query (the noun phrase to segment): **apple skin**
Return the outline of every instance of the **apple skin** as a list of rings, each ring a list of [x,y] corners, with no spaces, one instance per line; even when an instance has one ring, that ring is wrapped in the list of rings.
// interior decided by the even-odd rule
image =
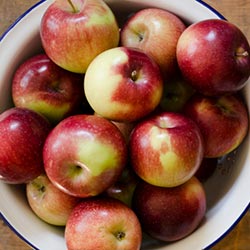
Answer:
[[[85,250],[129,250],[139,250],[142,242],[142,233],[140,224],[137,217],[132,209],[131,209],[121,202],[115,199],[107,198],[99,198],[95,197],[90,199],[85,199],[75,207],[70,216],[66,225],[65,232],[66,245],[68,250],[84,249]]]
[[[52,225],[59,226],[65,226],[69,216],[74,208],[81,200],[81,199],[69,195],[63,192],[53,185],[46,175],[42,174],[36,178],[26,184],[26,196],[29,204],[33,212],[41,219],[47,223]]]
[[[117,47],[106,51],[97,56],[90,64],[85,75],[84,84],[84,89],[86,97],[90,105],[96,113],[112,121],[127,122],[133,122],[138,120],[152,112],[158,105],[162,96],[163,88],[163,81],[159,67],[152,59],[143,52],[137,49],[124,47]]]
[[[248,125],[249,121],[247,108],[239,96],[235,94],[216,97],[209,97],[201,94],[196,94],[185,104],[184,113],[193,120],[194,120],[199,127],[204,139],[204,157],[211,158],[217,158],[229,153],[239,146],[245,137],[248,131]]]
[[[250,74],[250,48],[247,39],[241,31],[233,24],[224,20],[209,19],[192,24],[183,32],[179,39],[177,46],[177,58],[178,64],[185,79],[198,91],[203,94],[212,96],[233,93],[238,91],[244,87]]]
[[[142,230],[154,238],[166,242],[170,242],[182,239],[193,232],[200,224],[205,216],[206,210],[206,195],[203,187],[196,177],[192,177],[190,180],[179,186],[171,188],[158,187],[142,181],[136,187],[133,199],[133,209],[138,217],[142,227]]]
[[[118,45],[120,36],[119,32],[119,28],[113,13],[106,3],[102,0],[72,0],[72,6],[69,1],[61,0],[57,0],[49,6],[42,18],[40,27],[40,34],[43,47],[47,55],[57,64],[63,68],[76,73],[85,73],[90,62],[101,52]]]
[[[153,185],[164,187],[174,187],[182,184],[192,177],[197,170],[203,158],[203,153],[204,149],[203,144],[203,138],[197,125],[190,119],[182,114],[170,112],[161,112],[150,117],[139,123],[134,129],[131,135],[129,144],[131,163],[134,170],[141,179]]]
[[[109,121],[101,117],[94,115],[74,115],[63,120],[53,129],[47,138],[44,147],[43,155],[44,161],[44,167],[48,177],[54,185],[63,191],[71,195],[84,198],[91,196],[95,196],[101,193],[116,182],[126,164],[127,158],[127,146],[123,136],[116,126]]]
[[[39,54],[28,59],[21,64],[15,72],[12,83],[12,95],[15,106],[25,108],[31,109],[47,117],[51,123],[55,124],[67,116],[73,113],[80,106],[80,102],[83,102],[84,95],[83,86],[83,75],[73,73],[65,70],[58,66],[45,54]]]
[[[45,140],[51,129],[51,126],[47,120],[47,119],[35,112],[27,109],[21,108],[13,107],[0,114],[0,132],[1,136],[0,145],[0,180],[7,183],[14,184],[23,184],[37,177],[44,171],[42,155],[43,147]]]
[[[170,79],[170,76],[176,75],[175,74],[177,66],[176,53],[176,48],[178,40],[183,31],[185,30],[186,26],[181,19],[172,13],[166,10],[155,8],[147,8],[137,12],[129,18],[122,28],[121,31],[121,46],[132,47],[140,49],[153,58],[160,67],[161,71],[165,78]]]

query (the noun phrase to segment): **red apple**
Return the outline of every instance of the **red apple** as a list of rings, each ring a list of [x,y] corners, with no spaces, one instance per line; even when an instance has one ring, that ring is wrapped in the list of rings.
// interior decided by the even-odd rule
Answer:
[[[185,107],[185,114],[195,121],[199,127],[204,138],[204,156],[210,158],[215,158],[220,157],[236,149],[241,143],[245,137],[248,131],[248,114],[246,106],[240,98],[235,95],[231,95],[215,97],[209,97],[197,94],[188,101]]]
[[[197,90],[203,94],[208,95],[218,95],[232,93],[238,91],[244,87],[250,74],[250,48],[246,37],[235,25],[225,20],[213,19],[205,20],[190,25],[181,35],[177,45],[177,60],[182,73],[186,80]]]
[[[192,177],[197,170],[203,158],[203,139],[197,125],[189,118],[181,114],[169,112],[163,112],[148,118],[138,124],[132,132],[130,140],[130,151],[131,163],[135,172],[145,181],[153,185],[165,187],[174,187],[182,184]]]
[[[80,199],[69,195],[63,192],[53,185],[44,173],[33,180],[27,183],[26,188],[26,194],[28,202],[33,212],[41,219],[47,223],[58,226],[65,226],[69,216],[73,209],[80,201]]]
[[[91,63],[88,68],[85,76],[84,87],[86,97],[90,105],[96,113],[110,120],[124,122],[133,122],[147,115],[155,109],[159,103],[163,92],[163,82],[159,67],[153,60],[142,51],[135,49],[123,47],[118,47],[106,51],[97,56]]]
[[[84,93],[83,88],[83,78],[80,74],[76,74],[65,70],[53,63],[46,54],[39,54],[28,59],[21,64],[15,72],[12,84],[12,95],[15,106],[31,109],[46,116],[52,123],[57,123],[68,115],[73,113],[78,107],[80,102],[83,102]]]
[[[132,210],[121,202],[115,199],[107,199],[93,198],[83,200],[80,204],[75,207],[68,220],[65,231],[65,237],[68,250],[84,249],[85,250],[129,250],[139,250],[141,245],[142,237],[141,227],[137,217]]]
[[[133,203],[133,208],[140,221],[143,230],[155,239],[163,241],[170,242],[182,239],[196,230],[204,218],[206,211],[206,197],[204,189],[202,185],[197,178],[193,177],[190,180],[179,186],[171,188],[166,188],[154,186],[142,181],[137,186],[134,194]]]
[[[94,115],[74,115],[63,120],[53,129],[46,140],[44,148],[44,166],[48,177],[54,185],[63,191],[71,195],[81,197],[86,197],[98,195],[116,182],[120,175],[126,163],[127,157],[127,146],[123,136],[116,126],[109,121],[101,117]]]
[[[155,61],[160,67],[163,75],[168,78],[175,74],[177,62],[176,59],[176,48],[178,40],[180,36],[186,27],[182,20],[174,14],[166,10],[155,8],[147,8],[139,11],[130,17],[121,30],[121,44],[122,46],[138,48],[142,50],[147,54],[152,57]]]
[[[119,42],[119,29],[114,14],[106,3],[102,0],[55,0],[48,8],[41,19],[40,31],[42,43],[46,53],[54,62],[63,68],[78,73],[85,73],[86,70],[90,62],[101,52],[117,46]]]
[[[0,114],[0,132],[1,136],[0,145],[0,179],[6,183],[17,184],[25,183],[37,177],[44,171],[42,154],[44,142],[51,128],[50,124],[44,117],[33,111],[27,109],[14,107],[7,110]]]

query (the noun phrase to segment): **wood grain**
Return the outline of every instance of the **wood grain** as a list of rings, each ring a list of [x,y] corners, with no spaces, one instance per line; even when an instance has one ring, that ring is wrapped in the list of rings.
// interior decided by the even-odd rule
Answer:
[[[250,42],[250,0],[206,0],[205,2],[212,6],[225,16],[229,21],[235,23],[246,35]],[[232,231],[224,238],[213,247],[212,250],[250,250],[250,214],[249,210],[246,214]],[[0,0],[0,34],[2,34],[19,16],[21,14],[30,7],[38,1],[35,0]],[[30,250],[31,248],[23,241],[0,219],[0,250]]]

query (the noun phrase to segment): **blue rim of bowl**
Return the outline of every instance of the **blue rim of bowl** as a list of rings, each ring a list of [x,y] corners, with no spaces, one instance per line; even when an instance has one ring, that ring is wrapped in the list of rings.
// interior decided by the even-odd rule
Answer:
[[[41,0],[35,4],[26,11],[15,20],[0,37],[0,43],[7,35],[23,18],[43,3],[47,1],[48,0]],[[239,216],[237,220],[232,224],[230,228],[225,231],[222,235],[208,246],[202,250],[208,250],[215,245],[221,240],[235,227],[250,208],[250,202],[247,206]],[[30,246],[35,250],[39,250],[39,249],[26,239],[7,219],[0,211],[0,216],[5,223],[16,235]],[[197,2],[207,8],[220,18],[226,20],[226,18],[219,12],[211,6],[201,0],[194,0]]]

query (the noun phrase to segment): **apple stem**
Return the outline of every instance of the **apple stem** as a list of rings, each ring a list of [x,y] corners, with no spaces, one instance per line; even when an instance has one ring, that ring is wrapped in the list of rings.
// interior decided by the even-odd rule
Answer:
[[[68,2],[72,8],[73,9],[73,13],[77,13],[78,11],[71,0],[68,0]]]
[[[138,77],[137,76],[137,71],[135,70],[133,70],[131,74],[131,79],[135,82],[136,81]]]

